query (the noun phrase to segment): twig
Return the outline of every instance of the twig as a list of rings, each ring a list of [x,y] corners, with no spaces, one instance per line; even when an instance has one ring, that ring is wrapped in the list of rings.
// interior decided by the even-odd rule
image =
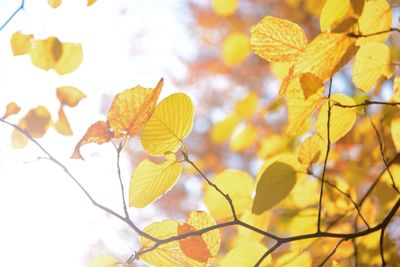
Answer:
[[[115,149],[116,147],[117,159],[117,171],[119,183],[120,184],[122,200],[123,204],[123,208],[125,216],[125,218],[129,219],[129,214],[127,208],[125,196],[124,189],[124,185],[122,181],[121,171],[120,164],[120,153],[122,150],[122,142],[117,148],[113,142]]]
[[[344,108],[352,108],[364,106],[373,105],[386,105],[395,106],[400,105],[400,102],[392,102],[376,101],[372,101],[366,100],[362,103],[357,104],[353,105],[345,105],[338,102],[335,102],[334,100],[330,100],[335,103],[332,105]]]
[[[318,266],[321,267],[334,255],[336,251],[343,241],[347,241],[345,239],[341,239],[335,246],[334,248],[327,256]]]
[[[385,228],[384,226],[381,230],[380,235],[379,246],[380,250],[380,254],[382,265],[382,267],[386,266],[386,262],[384,256],[384,236]]]
[[[357,33],[348,33],[347,36],[355,38],[369,37],[374,36],[391,32],[396,32],[400,33],[400,29],[392,27],[386,30],[381,31],[367,34]]]
[[[20,11],[24,9],[25,0],[22,0],[20,5],[13,13],[0,27],[0,31],[4,29],[9,22],[16,16],[19,12]]]
[[[277,249],[282,245],[282,243],[278,241],[275,245],[265,252],[262,256],[257,262],[254,266],[256,267],[260,266],[260,265],[265,259],[265,258]]]

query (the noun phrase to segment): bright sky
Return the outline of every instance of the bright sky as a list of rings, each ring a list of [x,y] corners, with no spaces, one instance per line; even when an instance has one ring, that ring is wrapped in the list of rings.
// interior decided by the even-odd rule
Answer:
[[[101,0],[88,8],[84,0],[66,0],[55,10],[49,7],[46,0],[26,0],[25,8],[0,33],[0,113],[4,112],[7,103],[14,101],[22,107],[21,115],[40,104],[46,106],[56,119],[59,104],[55,94],[56,87],[70,85],[83,91],[88,96],[76,108],[65,108],[75,134],[71,137],[59,136],[52,128],[40,142],[54,155],[66,164],[98,201],[121,212],[121,202],[115,164],[115,152],[111,145],[87,145],[82,152],[88,157],[84,162],[68,159],[74,146],[90,124],[105,117],[100,112],[104,94],[111,96],[123,90],[140,84],[146,87],[154,87],[160,78],[172,73],[177,77],[185,75],[185,69],[176,56],[176,52],[190,56],[194,48],[184,27],[188,20],[187,13],[183,8],[183,0],[144,1],[120,0]],[[125,231],[126,227],[94,207],[65,174],[48,160],[35,160],[43,155],[32,143],[22,150],[12,150],[11,145],[11,129],[4,125],[0,125],[0,266],[85,266],[89,254],[110,253],[122,261],[126,260],[137,247],[135,234],[131,231]],[[81,66],[73,73],[61,76],[52,71],[47,72],[32,65],[28,56],[13,57],[10,45],[10,36],[19,30],[27,34],[32,33],[37,39],[56,35],[61,41],[81,43],[83,47],[84,60]],[[158,212],[158,217],[154,218],[154,207],[145,210],[133,211],[132,215],[142,228],[151,222],[164,216]],[[16,0],[0,0],[0,25],[19,6]],[[162,97],[176,90],[166,78]],[[125,167],[123,175],[127,187],[129,184],[130,169]],[[129,159],[124,158],[122,165],[129,166]],[[9,119],[16,124],[21,116]]]

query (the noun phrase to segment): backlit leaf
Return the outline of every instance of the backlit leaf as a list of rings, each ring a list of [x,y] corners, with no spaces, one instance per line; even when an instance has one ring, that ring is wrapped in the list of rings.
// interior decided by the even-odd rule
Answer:
[[[298,161],[307,166],[317,161],[320,155],[321,149],[323,142],[322,138],[318,134],[314,134],[306,139],[301,145],[299,149],[298,156]]]
[[[299,267],[297,266],[306,267],[311,267],[312,265],[312,258],[309,252],[305,251],[297,252],[287,252],[278,258],[276,264],[277,266],[281,266],[283,265],[287,267]]]
[[[13,148],[15,149],[19,149],[23,148],[27,145],[28,141],[28,138],[23,134],[17,130],[13,130],[11,137],[11,143]],[[24,126],[24,122],[22,121],[20,121],[18,125],[19,127],[23,128]]]
[[[333,105],[333,103],[339,103],[343,105],[356,105],[353,99],[345,95],[341,94],[335,94],[331,96],[331,100],[332,109],[331,107],[330,126],[330,138],[331,142],[335,142],[345,135],[346,133],[350,131],[354,124],[356,119],[356,108],[344,108],[337,106]],[[328,102],[325,102],[320,111],[316,123],[316,130],[322,138],[327,139]]]
[[[398,152],[400,152],[400,118],[396,118],[392,120],[391,125],[391,133],[392,139],[395,145],[397,153]]]
[[[212,127],[210,136],[212,141],[216,143],[221,143],[228,139],[232,133],[235,127],[239,124],[240,120],[240,119],[236,114],[232,114],[223,120],[218,122]]]
[[[236,11],[238,7],[239,3],[239,0],[211,0],[211,5],[214,12],[218,15],[222,17],[233,15]]]
[[[241,221],[258,228],[261,229],[267,229],[270,221],[271,214],[267,212],[265,212],[259,215],[251,213],[251,211],[247,209],[242,215],[240,219]],[[238,225],[237,229],[238,235],[237,237],[238,241],[235,240],[235,244],[239,244],[237,245],[240,246],[242,242],[250,241],[254,241],[258,242],[262,240],[265,236],[259,233],[253,231],[247,228]]]
[[[126,134],[132,136],[139,132],[142,129],[153,113],[163,85],[163,80],[162,78],[154,89],[150,89],[139,86],[133,87],[135,88],[125,90],[124,92],[120,93],[115,96],[107,117],[109,125],[113,132],[116,138],[121,138]]]
[[[77,144],[71,157],[71,158],[76,159],[83,159],[83,158],[80,152],[80,148],[81,146],[89,143],[93,143],[102,144],[110,141],[112,137],[112,135],[109,130],[107,123],[103,121],[98,121],[90,126],[85,134],[82,138]]]
[[[290,21],[270,16],[266,16],[259,22],[251,28],[251,46],[254,52],[261,57],[271,62],[280,61],[295,61],[307,46],[307,39],[302,28],[298,25]]]
[[[323,32],[334,29],[335,27],[336,26],[346,18],[350,9],[351,9],[351,5],[350,0],[327,0],[325,3],[320,16],[320,27],[322,32]]]
[[[65,86],[63,87],[58,87],[56,91],[56,93],[57,97],[61,103],[61,104],[70,106],[71,107],[75,107],[80,101],[81,100],[86,97],[86,95],[78,89],[74,87],[69,86]]]
[[[87,6],[89,6],[93,5],[96,1],[97,0],[87,0]]]
[[[247,58],[250,53],[250,44],[249,39],[245,33],[239,32],[233,32],[226,37],[223,41],[222,46],[222,58],[226,66],[232,67],[241,63]]]
[[[338,71],[349,61],[350,61],[356,51],[355,42],[356,39],[348,37],[346,33],[319,33],[307,47],[304,52],[300,56],[295,66],[294,73],[313,73],[323,82],[330,78]]]
[[[231,197],[237,213],[238,214],[242,213],[251,204],[252,200],[251,196],[254,189],[254,182],[251,176],[245,172],[233,169],[226,169],[215,176],[211,181],[220,188],[220,190]],[[213,216],[218,219],[228,218],[232,215],[230,207],[224,197],[212,187],[207,186],[204,195],[204,202]]]
[[[23,127],[31,136],[35,138],[39,138],[43,136],[46,132],[50,125],[51,121],[51,116],[48,110],[43,106],[40,105],[35,108],[30,110],[29,110],[27,114],[22,118],[24,127]]]
[[[117,260],[113,257],[109,255],[102,255],[94,258],[88,263],[87,267],[116,267],[120,266]]]
[[[251,124],[247,124],[242,127],[237,128],[232,134],[231,138],[230,147],[232,151],[238,152],[243,151],[249,148],[255,144],[259,133],[258,128]]]
[[[11,115],[17,114],[20,110],[20,107],[14,102],[9,102],[11,103],[7,104],[6,110],[2,117],[2,119],[5,119]]]
[[[320,79],[320,78],[315,75],[311,73],[304,73],[300,74],[300,82],[303,90],[303,94],[305,98],[306,99],[318,92],[323,87],[323,83]]]
[[[70,43],[62,43],[62,53],[57,62],[53,67],[56,72],[61,75],[62,75],[73,72],[74,71],[79,67],[82,62],[83,59],[83,55],[82,48],[80,44]]]
[[[239,116],[243,118],[248,118],[252,116],[256,110],[259,100],[259,99],[256,93],[252,91],[250,91],[246,96],[246,97],[236,102],[235,107],[235,113]]]
[[[400,75],[398,75],[394,78],[393,85],[393,92],[394,98],[396,102],[400,102]]]
[[[176,152],[179,148],[183,139],[190,133],[193,124],[194,110],[193,104],[190,98],[186,94],[180,93],[175,93],[164,99],[159,103],[154,112],[144,127],[141,136],[141,143],[146,152],[152,155],[163,155],[167,152]]]
[[[273,134],[266,137],[261,140],[259,146],[257,153],[257,156],[264,159],[268,158],[289,149],[288,145],[290,140],[286,137],[277,134]]]
[[[248,242],[234,248],[227,253],[222,259],[220,263],[220,267],[249,267],[254,266],[267,250],[267,247],[260,243],[256,242]],[[269,266],[270,260],[271,262],[271,257],[266,258],[260,266]]]
[[[28,53],[31,46],[31,42],[33,41],[33,35],[28,35],[24,34],[19,31],[13,34],[11,38],[11,46],[13,53],[14,56],[27,54]]]
[[[54,67],[60,58],[63,52],[62,49],[62,43],[55,37],[50,37],[44,40],[36,40],[32,42],[31,48],[29,52],[32,63],[36,66],[42,69],[48,70]]]
[[[359,28],[359,32],[364,35],[366,35],[383,31],[389,30],[392,24],[392,13],[391,8],[387,0],[372,0],[370,1],[366,1],[364,6],[363,11],[358,21]],[[361,45],[370,42],[383,42],[387,39],[390,34],[389,32],[366,37],[358,38],[357,41],[357,45]]]
[[[58,112],[58,120],[54,123],[54,127],[60,134],[67,135],[72,135],[73,133],[67,117],[62,106],[61,106]]]
[[[56,8],[61,4],[61,0],[47,0],[47,1],[50,7],[51,6],[52,8]]]
[[[290,192],[294,186],[296,182],[296,173],[295,169],[291,166],[287,164],[280,162],[275,162],[265,169],[258,182],[256,188],[256,192],[254,200],[252,209],[253,213],[260,214],[265,211],[271,208],[287,197]]]
[[[383,43],[377,43],[367,43],[361,46],[355,57],[355,61],[353,67],[353,74],[352,79],[357,88],[365,92],[367,92],[378,79],[383,76],[387,78],[391,77],[394,69],[389,48]]]
[[[129,203],[131,207],[141,208],[146,206],[162,196],[166,192],[175,184],[181,173],[182,167],[180,163],[176,161],[174,155],[169,155],[166,161],[160,164],[154,163],[146,159],[139,163],[132,174],[131,178],[129,194]]]

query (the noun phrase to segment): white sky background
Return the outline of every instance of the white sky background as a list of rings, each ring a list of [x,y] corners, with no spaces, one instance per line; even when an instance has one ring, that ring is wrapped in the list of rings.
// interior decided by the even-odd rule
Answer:
[[[59,104],[55,92],[57,87],[71,85],[83,91],[87,96],[76,108],[64,108],[74,132],[73,137],[65,137],[58,134],[51,128],[44,138],[39,140],[49,151],[68,167],[100,203],[117,210],[122,214],[119,186],[116,175],[115,152],[111,145],[88,145],[83,147],[82,154],[87,157],[85,161],[69,160],[75,145],[90,124],[105,117],[100,112],[104,94],[112,95],[139,84],[146,87],[154,87],[162,76],[166,79],[161,98],[176,90],[166,76],[171,73],[179,77],[185,74],[185,68],[176,57],[176,53],[190,55],[193,51],[191,40],[184,27],[188,19],[183,8],[183,0],[101,0],[87,8],[85,0],[65,0],[56,10],[49,7],[46,0],[26,0],[25,7],[0,33],[0,113],[4,112],[7,103],[14,101],[23,108],[19,115],[8,118],[15,123],[30,109],[40,104],[47,107],[56,120]],[[0,124],[0,266],[85,266],[89,254],[110,253],[124,262],[137,247],[134,242],[137,238],[133,232],[129,232],[129,236],[121,236],[125,225],[107,216],[92,205],[79,189],[61,170],[49,161],[35,159],[43,155],[32,143],[22,150],[12,150],[11,145],[11,128]],[[28,56],[13,57],[10,45],[11,34],[19,30],[27,34],[33,33],[36,38],[58,37],[61,41],[82,43],[84,58],[81,66],[73,73],[61,76],[51,70],[47,72],[32,65]],[[154,207],[130,213],[142,228],[150,222],[161,218],[154,218]],[[19,6],[18,0],[0,0],[0,25]],[[100,240],[106,245],[104,251],[91,251],[91,246]],[[130,169],[123,169],[126,190],[129,185]],[[130,166],[127,158],[122,161],[122,166]]]

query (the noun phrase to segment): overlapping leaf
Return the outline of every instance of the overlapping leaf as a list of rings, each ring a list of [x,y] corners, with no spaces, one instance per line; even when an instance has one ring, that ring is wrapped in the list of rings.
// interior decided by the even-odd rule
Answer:
[[[182,167],[180,163],[176,161],[174,155],[168,155],[166,161],[160,164],[153,163],[147,159],[139,163],[132,175],[130,184],[129,197],[129,203],[131,207],[141,208],[146,206],[160,197],[174,185],[179,177],[182,170]]]
[[[267,250],[267,247],[260,243],[256,242],[247,242],[239,246],[234,248],[227,253],[222,259],[220,263],[220,267],[249,267],[254,266]],[[271,259],[269,256],[260,266],[269,266]]]
[[[190,133],[193,124],[194,110],[193,104],[190,98],[186,94],[180,93],[175,93],[162,100],[156,108],[153,114],[145,125],[141,134],[141,143],[146,152],[152,155],[163,155],[168,152],[176,152],[179,148],[184,138]]]
[[[62,75],[70,73],[74,71],[79,67],[83,60],[83,53],[82,49],[81,44],[73,43],[62,43],[62,53],[53,68],[58,74]]]
[[[33,35],[28,35],[24,34],[19,31],[18,31],[14,33],[11,38],[11,46],[14,56],[27,54],[28,53],[31,46],[31,43],[33,39]]]
[[[314,134],[305,140],[301,145],[299,149],[298,156],[298,160],[303,164],[307,165],[307,166],[317,161],[320,155],[321,149],[322,144],[323,146],[323,141],[319,134]]]

